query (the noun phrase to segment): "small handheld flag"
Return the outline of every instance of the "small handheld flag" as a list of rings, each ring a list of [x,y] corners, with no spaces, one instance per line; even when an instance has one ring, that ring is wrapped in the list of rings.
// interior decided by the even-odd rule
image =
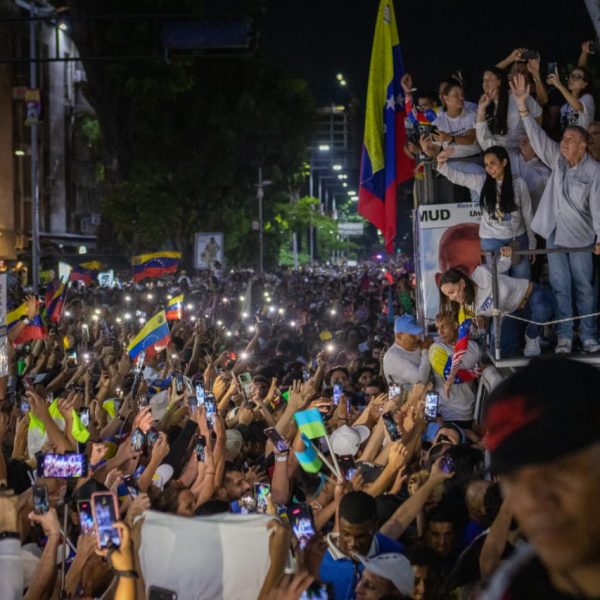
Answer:
[[[305,447],[305,451],[299,451],[295,450],[295,454],[302,469],[309,473],[315,473],[319,472],[323,464],[312,445],[309,439],[303,436],[302,437]]]
[[[166,312],[166,316],[167,320],[180,320],[182,317],[182,309],[185,295],[181,294],[170,299],[167,304]]]
[[[294,416],[299,429],[304,436],[309,439],[327,436],[327,432],[321,414],[317,408],[312,408],[303,411],[297,412]]]
[[[160,311],[146,323],[140,332],[132,339],[127,348],[128,353],[131,359],[135,360],[141,352],[145,350],[147,355],[151,356],[167,346],[170,341],[170,332],[166,318],[165,311]]]

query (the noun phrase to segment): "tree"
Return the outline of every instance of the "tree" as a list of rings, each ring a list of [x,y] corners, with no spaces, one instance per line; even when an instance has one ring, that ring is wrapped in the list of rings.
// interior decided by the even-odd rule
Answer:
[[[85,93],[96,112],[103,137],[103,152],[107,182],[102,220],[110,222],[111,238],[104,243],[118,242],[124,250],[136,252],[170,246],[182,250],[189,259],[195,231],[225,231],[225,251],[230,262],[249,264],[257,255],[256,234],[250,225],[256,217],[255,185],[259,165],[272,183],[266,195],[266,219],[273,213],[268,199],[289,193],[290,184],[301,168],[314,123],[314,105],[305,82],[289,77],[260,51],[247,58],[209,58],[175,61],[170,65],[156,61],[105,62],[86,60],[88,56],[144,54],[156,41],[152,24],[149,20],[78,19],[83,16],[128,13],[193,12],[198,4],[187,1],[137,0],[124,4],[115,0],[68,0],[73,16],[72,36],[82,55],[88,81]]]

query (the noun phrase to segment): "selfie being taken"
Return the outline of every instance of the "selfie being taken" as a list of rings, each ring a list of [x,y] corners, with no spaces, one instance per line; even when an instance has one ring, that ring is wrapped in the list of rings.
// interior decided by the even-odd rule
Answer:
[[[258,0],[84,1],[10,0],[0,3],[0,103],[2,107],[0,203],[0,600],[600,600],[600,341],[600,117],[596,113],[600,72],[600,3],[582,0],[565,7],[556,0],[419,4],[396,0],[305,2]]]

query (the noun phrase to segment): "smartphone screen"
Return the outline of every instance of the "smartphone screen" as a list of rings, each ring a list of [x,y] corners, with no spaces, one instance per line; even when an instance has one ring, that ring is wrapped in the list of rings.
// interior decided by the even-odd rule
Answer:
[[[183,392],[184,383],[183,379],[183,375],[180,370],[175,373],[175,387],[177,394],[182,394]]]
[[[242,389],[242,391],[246,401],[248,400],[252,390],[253,383],[252,382],[252,376],[250,372],[241,373],[238,377],[238,380]]]
[[[90,500],[80,500],[77,504],[78,508],[79,520],[79,525],[81,533],[85,534],[89,534],[94,532],[94,522],[91,504]]]
[[[33,485],[33,507],[34,513],[40,515],[44,514],[49,511],[48,489],[46,485]]]
[[[338,463],[341,469],[345,474],[345,478],[349,481],[351,477],[348,477],[348,472],[356,470],[353,456],[349,455],[338,456]]]
[[[425,400],[424,414],[427,420],[435,420],[437,416],[438,411],[439,399],[439,393],[431,391],[426,393]]]
[[[254,491],[256,502],[256,508],[258,513],[266,513],[267,509],[267,498],[270,493],[270,484],[264,483],[254,483]]]
[[[78,478],[87,476],[88,467],[86,455],[73,453],[69,454],[58,454],[49,453],[37,455],[37,473],[38,477],[49,478]]]
[[[83,407],[80,411],[79,415],[81,423],[87,428],[90,424],[90,409],[87,407]]]
[[[441,470],[445,473],[451,473],[454,471],[455,467],[453,459],[450,456],[444,455],[441,460],[440,465]]]
[[[269,427],[264,430],[265,436],[271,441],[278,452],[285,452],[289,450],[289,446],[287,442],[276,429],[275,427]]]
[[[391,441],[396,441],[401,438],[401,434],[392,412],[388,411],[382,415],[382,419],[390,437]]]
[[[131,436],[131,445],[134,451],[138,452],[142,450],[144,444],[145,438],[144,434],[140,428],[136,428]]]
[[[250,514],[255,513],[257,508],[256,501],[254,495],[246,495],[241,497],[239,501],[240,508],[241,514]]]
[[[205,401],[205,395],[206,397],[204,386],[201,384],[197,384],[195,387],[195,395],[196,405],[199,406],[203,405]]]
[[[194,449],[198,462],[205,462],[205,455],[206,441],[204,436],[198,435],[195,438],[195,442]]]
[[[23,376],[22,380],[24,389],[27,391],[32,391],[33,389],[33,384],[32,379],[28,376]]]
[[[22,415],[24,415],[30,411],[30,405],[28,401],[25,396],[23,396],[20,403],[20,411]]]
[[[127,488],[127,491],[129,495],[135,498],[139,495],[139,489],[137,485],[137,480],[133,475],[123,476],[123,482]]]
[[[118,506],[116,496],[110,492],[96,492],[91,495],[91,500],[94,523],[99,549],[107,549],[114,546],[120,547],[120,531],[112,526],[119,519]]]
[[[212,394],[206,394],[205,401],[204,400],[206,418],[208,423],[211,428],[214,427],[215,420],[217,412],[217,408],[215,398]]]
[[[388,397],[391,398],[398,396],[400,396],[402,392],[402,389],[400,385],[395,384],[391,383],[388,387]]]
[[[332,399],[334,405],[338,406],[340,402],[341,397],[343,394],[343,388],[342,384],[336,382],[333,386],[333,395]]]
[[[299,600],[329,600],[334,597],[333,589],[332,584],[314,581],[301,596]]]
[[[298,541],[299,547],[303,550],[311,539],[316,533],[313,522],[312,513],[309,506],[304,504],[291,506],[288,514],[292,529]]]

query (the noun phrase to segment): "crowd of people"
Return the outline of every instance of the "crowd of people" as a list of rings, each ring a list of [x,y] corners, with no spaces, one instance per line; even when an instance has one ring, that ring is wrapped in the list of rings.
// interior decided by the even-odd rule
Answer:
[[[258,512],[268,517],[271,538],[269,570],[256,587],[241,558],[229,584],[242,591],[229,597],[287,600],[303,598],[367,599],[402,598],[588,598],[598,595],[598,524],[593,505],[598,492],[598,412],[591,393],[598,377],[595,368],[563,360],[532,362],[529,375],[502,383],[491,400],[488,432],[474,419],[475,385],[486,368],[476,341],[464,337],[456,312],[444,311],[437,320],[437,340],[429,338],[410,313],[414,281],[404,263],[278,272],[262,276],[240,271],[169,277],[112,289],[72,285],[59,319],[49,323],[47,337],[9,347],[10,376],[2,379],[0,419],[0,598],[205,598],[189,584],[191,575],[208,580],[222,576],[198,559],[208,538],[186,539],[186,550],[169,568],[169,578],[155,580],[161,563],[173,554],[188,520],[214,526],[217,541],[225,524],[245,539],[244,523]],[[150,345],[132,360],[132,337],[180,293],[184,300],[161,346]],[[174,537],[156,549],[155,568],[148,568],[148,519],[157,514],[174,519],[166,524]],[[27,313],[7,332],[14,341],[43,308],[37,298],[14,289],[13,307],[23,302]],[[517,580],[492,578],[516,560]],[[458,340],[464,341],[461,364],[452,366]],[[567,407],[563,401],[576,384],[582,389]],[[544,406],[546,390],[555,397],[552,412]],[[510,584],[516,595],[502,595]],[[582,417],[590,431],[579,430]]]
[[[408,154],[435,162],[437,174],[455,184],[455,190],[469,190],[470,199],[481,204],[480,243],[488,264],[467,272],[454,271],[443,274],[439,293],[473,316],[491,317],[492,311],[490,267],[492,252],[497,257],[499,270],[499,309],[503,315],[502,356],[510,356],[522,351],[527,358],[539,355],[546,343],[542,329],[531,324],[526,328],[511,317],[540,322],[556,319],[554,352],[569,355],[575,346],[590,354],[600,351],[597,330],[597,296],[594,278],[594,255],[600,254],[600,121],[596,121],[593,83],[587,66],[589,57],[597,52],[596,42],[584,41],[577,64],[562,76],[557,63],[549,63],[544,71],[539,52],[521,47],[495,65],[485,69],[482,75],[482,94],[477,105],[467,101],[460,72],[441,82],[438,94],[414,89],[412,75],[405,75],[401,83],[407,99]],[[547,248],[547,276],[551,293],[541,288],[543,255],[514,253]],[[464,194],[451,194],[451,186],[435,200],[465,198]],[[578,324],[576,339],[574,318]]]

